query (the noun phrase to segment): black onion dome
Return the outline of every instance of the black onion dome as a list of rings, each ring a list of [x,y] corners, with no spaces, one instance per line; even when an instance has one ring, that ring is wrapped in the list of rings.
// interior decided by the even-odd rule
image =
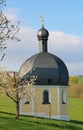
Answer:
[[[48,39],[49,34],[48,30],[46,30],[43,26],[42,28],[38,30],[37,34],[38,40],[41,40]]]
[[[68,85],[69,75],[68,76],[68,71],[65,64],[64,63],[61,59],[54,55],[49,53],[43,52],[44,53],[39,53],[26,60],[22,65],[19,73],[21,78],[26,79],[28,79],[28,77],[33,76],[37,76],[37,80],[35,82],[36,85]]]

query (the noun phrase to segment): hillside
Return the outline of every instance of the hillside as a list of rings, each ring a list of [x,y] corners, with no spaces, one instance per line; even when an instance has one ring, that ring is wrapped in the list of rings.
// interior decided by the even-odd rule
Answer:
[[[69,100],[70,108],[69,106],[70,114],[70,120],[69,122],[63,121],[54,120],[50,119],[37,118],[25,116],[20,116],[20,119],[18,120],[15,119],[15,105],[10,99],[6,97],[2,97],[1,99],[0,97],[0,130],[28,130],[56,130],[83,130],[83,101],[79,100],[81,99],[76,99],[70,98]]]
[[[79,99],[83,100],[83,76],[79,75],[81,76],[71,76],[69,82],[69,97],[76,98],[81,98]]]

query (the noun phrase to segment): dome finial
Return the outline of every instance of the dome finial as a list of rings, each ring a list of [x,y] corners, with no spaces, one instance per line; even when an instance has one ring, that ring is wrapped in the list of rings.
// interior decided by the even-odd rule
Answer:
[[[42,29],[44,26],[44,18],[42,14],[40,17],[42,25]]]

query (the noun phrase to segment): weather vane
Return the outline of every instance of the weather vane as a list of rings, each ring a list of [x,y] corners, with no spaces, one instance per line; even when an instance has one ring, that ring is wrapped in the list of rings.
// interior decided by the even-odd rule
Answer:
[[[42,25],[43,28],[44,26],[44,17],[41,15],[40,17]]]
[[[0,0],[0,7],[2,7],[6,5],[6,0]]]

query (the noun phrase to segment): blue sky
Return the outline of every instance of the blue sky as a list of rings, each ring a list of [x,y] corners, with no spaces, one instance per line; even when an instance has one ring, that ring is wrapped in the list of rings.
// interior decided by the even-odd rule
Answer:
[[[50,34],[48,44],[48,51],[60,57],[66,64],[68,68],[70,76],[71,75],[83,74],[83,0],[25,0],[27,1],[21,0],[6,0],[7,6],[2,8],[6,16],[10,19],[15,22],[20,21],[20,32],[17,36],[21,39],[21,43],[15,43],[10,41],[8,42],[8,46],[6,51],[6,55],[2,63],[1,62],[2,65],[7,67],[7,69],[11,70],[15,70],[19,71],[21,65],[26,59],[35,54],[39,52],[38,45],[38,41],[36,35],[37,32],[40,27],[41,29],[41,24],[40,15],[43,15],[44,17],[45,24],[45,28],[47,28]]]

